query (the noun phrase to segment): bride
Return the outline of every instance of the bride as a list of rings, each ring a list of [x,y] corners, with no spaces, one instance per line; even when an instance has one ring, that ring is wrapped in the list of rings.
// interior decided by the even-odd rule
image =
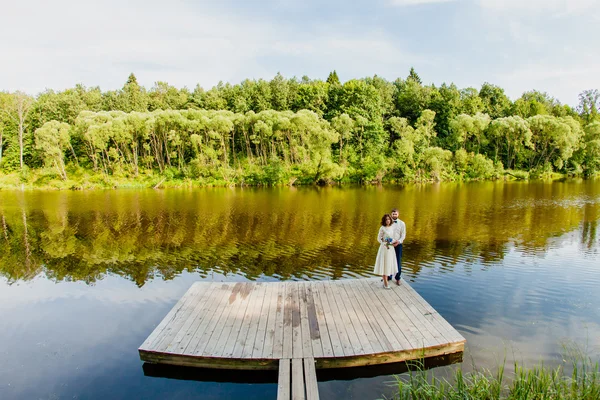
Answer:
[[[374,273],[383,277],[383,288],[390,289],[388,285],[388,276],[395,274],[398,270],[397,261],[393,244],[394,244],[394,227],[391,216],[388,214],[384,214],[381,221],[381,226],[378,233],[378,241],[380,244],[374,268]]]

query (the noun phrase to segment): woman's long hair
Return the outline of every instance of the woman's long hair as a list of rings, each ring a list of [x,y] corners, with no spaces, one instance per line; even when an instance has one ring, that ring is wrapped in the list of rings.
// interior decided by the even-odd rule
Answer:
[[[384,226],[389,226],[386,223],[386,219],[388,219],[389,217],[390,222],[390,226],[393,222],[393,220],[391,216],[392,215],[385,213],[387,214],[384,214],[381,220],[381,225]]]

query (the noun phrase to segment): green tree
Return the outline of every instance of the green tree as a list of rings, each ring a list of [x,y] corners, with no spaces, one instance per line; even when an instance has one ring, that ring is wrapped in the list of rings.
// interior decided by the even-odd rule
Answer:
[[[394,96],[396,88],[394,84],[376,75],[374,77],[363,79],[366,83],[372,86],[378,91],[381,104],[381,110],[384,119],[388,119],[393,115],[395,111]]]
[[[328,76],[326,80],[327,83],[331,85],[341,85],[337,72],[334,69]]]
[[[64,155],[64,151],[70,147],[70,125],[66,123],[52,120],[46,123],[35,131],[35,140],[36,148],[42,152],[44,161],[48,167],[54,167],[63,180],[67,180],[67,174],[65,168]]]
[[[503,156],[505,161],[505,166],[510,169],[514,167],[514,161],[518,154],[522,152],[527,148],[533,148],[532,137],[532,133],[526,120],[516,116],[495,119],[490,123],[490,136],[494,142],[494,161],[497,161],[499,156]]]
[[[600,172],[600,121],[595,121],[586,125],[584,129],[584,137],[580,149],[576,155],[577,159],[583,166],[583,171],[586,176],[592,176]]]
[[[338,91],[338,102],[336,110],[329,110],[330,117],[332,117],[345,113],[352,117],[361,116],[372,122],[382,124],[382,112],[381,101],[378,90],[374,87],[363,81],[357,80],[350,80],[343,84]]]
[[[415,67],[411,67],[407,80],[411,80],[419,84],[420,85],[422,85],[422,82],[419,75],[416,72],[414,68]]]
[[[579,94],[579,101],[578,110],[582,118],[588,123],[592,122],[599,118],[600,108],[600,91],[597,89],[586,90]]]
[[[479,96],[479,91],[474,88],[471,87],[460,90],[461,106],[460,113],[471,115],[475,115],[476,113],[483,112],[484,108],[483,100]]]
[[[148,104],[147,109],[151,111],[158,109],[166,110],[171,109],[178,110],[187,108],[188,101],[191,96],[188,90],[184,88],[185,89],[180,90],[172,86],[165,82],[159,81],[154,84],[154,85],[148,93]],[[146,111],[144,110],[136,110],[139,111]]]
[[[450,122],[451,135],[448,142],[450,146],[456,149],[460,148],[469,150],[478,154],[483,143],[485,145],[485,132],[491,120],[487,114],[477,113],[474,117],[466,114],[461,114],[453,118]]]
[[[570,159],[574,151],[578,149],[580,140],[583,135],[580,125],[570,117],[562,118],[546,115],[537,115],[527,119],[532,135],[532,142],[535,149],[534,156],[529,168],[535,169],[548,163],[552,164],[558,169],[562,169],[564,164]]]
[[[436,129],[439,137],[443,139],[450,135],[450,122],[459,112],[461,108],[461,94],[457,87],[453,84],[449,85],[443,84],[440,88],[432,91],[432,97],[429,103],[429,109],[435,112],[435,117]]]
[[[321,116],[325,114],[327,110],[327,106],[329,102],[329,84],[322,81],[314,81],[310,82],[302,82],[298,85],[294,100],[291,109],[296,112],[303,109],[309,110],[314,112]]]
[[[422,86],[416,79],[408,79],[404,81],[400,80],[395,81],[396,90],[394,98],[398,116],[407,118],[411,124],[414,124],[421,115],[422,112],[429,107],[433,93],[433,88]]]
[[[19,154],[19,164],[22,171],[25,165],[24,162],[25,137],[28,124],[27,118],[29,112],[35,100],[30,96],[20,91],[19,90],[6,98],[3,102],[1,111],[3,112],[4,118],[12,120],[17,127],[18,132]]]
[[[510,114],[511,102],[505,94],[504,89],[486,82],[482,86],[479,92],[479,96],[482,100],[484,106],[483,111],[489,115],[493,119],[505,117]]]
[[[122,89],[117,96],[117,109],[125,112],[138,111],[148,111],[148,97],[145,89],[138,84],[137,79],[133,73],[131,73]]]
[[[349,115],[344,113],[344,114],[338,116],[333,118],[331,122],[331,126],[338,132],[339,136],[339,162],[344,165],[346,158],[344,152],[344,142],[349,139],[354,128],[354,121]]]
[[[290,93],[291,89],[292,89],[287,80],[279,73],[269,82],[270,87],[272,108],[278,111],[284,111],[290,109],[290,98],[292,97]]]

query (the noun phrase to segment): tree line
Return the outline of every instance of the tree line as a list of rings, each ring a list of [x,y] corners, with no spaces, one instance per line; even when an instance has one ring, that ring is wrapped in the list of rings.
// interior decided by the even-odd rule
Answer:
[[[574,109],[542,92],[528,91],[513,103],[501,88],[485,82],[480,89],[471,88],[459,89],[453,84],[425,85],[413,68],[407,77],[391,82],[377,76],[341,82],[334,70],[326,80],[287,79],[278,73],[272,80],[247,80],[235,85],[221,83],[207,91],[198,85],[193,91],[158,82],[149,90],[139,85],[134,74],[130,75],[122,89],[102,92],[99,87],[89,88],[80,85],[60,92],[48,90],[34,97],[21,92],[0,92],[0,174],[17,173],[24,182],[31,178],[33,169],[43,176],[67,181],[84,173],[135,179],[141,176],[156,175],[170,180],[187,179],[206,184],[289,184],[476,179],[494,179],[509,175],[519,178],[547,177],[555,173],[593,177],[600,169],[600,91],[586,90],[580,94],[578,106]]]

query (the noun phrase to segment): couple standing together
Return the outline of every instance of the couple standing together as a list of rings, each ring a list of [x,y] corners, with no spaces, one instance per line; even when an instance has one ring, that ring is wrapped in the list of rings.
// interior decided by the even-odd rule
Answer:
[[[383,288],[390,289],[388,282],[392,280],[392,275],[395,275],[396,285],[399,285],[401,274],[401,264],[403,244],[406,234],[406,228],[405,223],[398,218],[399,214],[398,209],[394,208],[390,214],[384,214],[381,220],[381,226],[379,230],[377,239],[380,244],[374,269],[374,273],[383,277]]]

